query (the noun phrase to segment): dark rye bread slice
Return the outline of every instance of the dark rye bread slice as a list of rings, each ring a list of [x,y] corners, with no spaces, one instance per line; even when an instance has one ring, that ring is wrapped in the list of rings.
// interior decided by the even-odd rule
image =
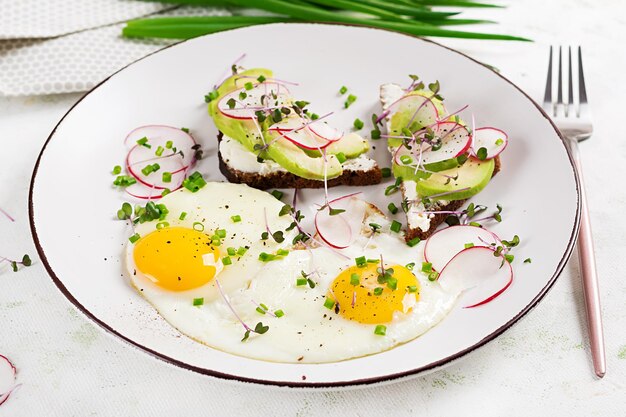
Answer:
[[[415,238],[426,239],[434,233],[439,225],[443,223],[448,216],[448,214],[442,213],[437,213],[430,220],[430,227],[426,232],[418,228],[409,228],[408,226],[405,235],[405,239],[407,242]],[[454,211],[459,209],[469,200],[465,199],[463,200],[459,200],[451,201],[441,209],[447,211]],[[494,159],[495,165],[492,177],[496,175],[501,169],[501,164],[500,157],[496,156]],[[406,224],[408,225],[408,219]]]
[[[232,168],[222,156],[218,145],[218,150],[219,168],[222,174],[232,183],[243,183],[254,188],[263,190],[273,188],[320,188],[324,187],[324,182],[319,180],[306,179],[285,171],[279,171],[263,174],[245,172]],[[328,187],[343,185],[350,186],[363,186],[377,184],[381,182],[382,178],[382,174],[379,167],[376,163],[373,168],[368,170],[354,170],[344,169],[342,175],[328,180]],[[223,135],[220,131],[218,135],[218,144],[221,142]]]

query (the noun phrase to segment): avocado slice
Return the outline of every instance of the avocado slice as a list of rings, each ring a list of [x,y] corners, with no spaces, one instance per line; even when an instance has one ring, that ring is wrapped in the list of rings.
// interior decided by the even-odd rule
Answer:
[[[470,158],[461,166],[451,169],[439,172],[440,175],[433,174],[429,178],[418,181],[416,187],[418,194],[424,197],[445,193],[450,193],[434,199],[448,200],[462,200],[473,196],[482,191],[489,182],[493,174],[495,167],[495,163],[493,159],[482,161],[474,158]]]
[[[452,169],[460,166],[459,157],[453,158],[424,165],[425,170],[419,170],[416,172],[414,167],[398,164],[394,162],[392,165],[392,170],[395,178],[401,177],[405,180],[416,181],[429,178],[432,174],[426,171],[438,172]],[[465,158],[464,154],[463,158]]]
[[[345,157],[350,159],[355,158],[369,150],[369,144],[367,140],[355,133],[350,133],[343,136],[339,141],[332,143],[325,148],[328,155],[336,155],[342,153]],[[312,157],[321,157],[321,153],[316,150],[309,150],[305,152]]]
[[[242,87],[242,81],[238,79],[242,76],[250,76],[256,78],[262,75],[266,78],[272,78],[274,74],[270,70],[259,68],[244,71],[227,79],[217,90],[219,97],[208,104],[208,110],[218,129],[226,135],[238,141],[251,152],[258,153],[258,149],[266,143],[271,143],[260,156],[274,161],[290,172],[303,178],[321,180],[333,178],[343,173],[341,164],[334,155],[328,155],[326,164],[322,158],[311,157],[300,148],[283,138],[276,138],[277,134],[269,132],[261,126],[257,126],[254,121],[246,119],[236,119],[225,116],[219,111],[218,106],[219,99],[231,91]],[[259,129],[263,130],[263,138]]]

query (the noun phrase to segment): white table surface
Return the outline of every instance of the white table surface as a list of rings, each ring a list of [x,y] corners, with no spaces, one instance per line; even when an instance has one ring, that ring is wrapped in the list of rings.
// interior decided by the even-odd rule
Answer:
[[[622,262],[626,253],[625,186],[626,139],[624,135],[622,102],[626,99],[626,85],[623,77],[626,61],[622,40],[626,37],[626,4],[623,0],[577,1],[518,0],[505,10],[482,12],[503,23],[491,29],[523,35],[536,39],[536,43],[508,43],[455,40],[440,41],[499,68],[502,73],[538,99],[542,94],[549,43],[583,44],[588,91],[595,115],[595,133],[593,139],[581,145],[595,236],[607,346],[608,372],[603,381],[595,378],[591,369],[577,259],[575,255],[550,293],[525,318],[494,341],[444,370],[403,382],[348,391],[311,392],[283,390],[221,381],[180,369],[157,360],[105,333],[79,313],[56,288],[36,257],[27,218],[27,197],[31,173],[37,156],[51,129],[80,95],[0,99],[0,206],[16,217],[15,224],[0,216],[0,255],[20,259],[24,252],[32,255],[34,265],[15,274],[6,266],[0,268],[0,353],[9,356],[17,367],[21,389],[0,408],[0,416],[140,416],[157,415],[326,416],[340,414],[348,416],[413,415],[446,416],[547,416],[626,416],[626,278]],[[84,208],[68,207],[68,222],[72,211]],[[551,167],[545,167],[547,184]]]

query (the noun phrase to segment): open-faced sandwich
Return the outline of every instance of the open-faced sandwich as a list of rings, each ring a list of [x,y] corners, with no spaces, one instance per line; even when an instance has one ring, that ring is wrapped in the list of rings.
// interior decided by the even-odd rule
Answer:
[[[391,193],[399,190],[402,194],[402,205],[407,217],[407,231],[405,237],[407,242],[427,238],[451,214],[461,208],[467,199],[481,192],[500,168],[499,154],[507,145],[507,135],[501,130],[489,127],[475,129],[460,118],[457,113],[448,112],[439,93],[439,82],[431,84],[427,88],[413,76],[413,83],[406,89],[397,84],[384,84],[379,88],[383,112],[376,122],[386,124],[388,145],[392,158],[392,172],[397,181],[385,191]]]
[[[241,71],[234,65],[232,76],[228,78],[213,92],[208,105],[210,113],[219,131],[219,158],[220,170],[230,182],[243,183],[259,189],[276,188],[319,188],[324,186],[349,185],[358,186],[376,184],[381,181],[381,172],[376,162],[365,154],[370,150],[368,141],[355,133],[344,133],[328,124],[325,116],[319,117],[308,110],[308,102],[296,100],[291,94],[287,83],[273,78],[273,73],[266,69],[252,69]]]

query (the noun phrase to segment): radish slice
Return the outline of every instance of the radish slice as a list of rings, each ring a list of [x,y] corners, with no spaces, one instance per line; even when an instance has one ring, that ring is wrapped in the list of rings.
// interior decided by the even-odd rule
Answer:
[[[151,187],[140,183],[136,183],[125,188],[125,192],[132,197],[143,200],[157,200],[162,198],[163,189],[158,189],[155,187]],[[171,192],[175,191],[181,188],[182,184],[182,180],[184,180],[184,175],[181,180],[177,183],[172,185],[172,188],[169,188]]]
[[[499,129],[491,127],[484,127],[475,129],[472,142],[472,153],[475,157],[479,149],[484,147],[487,151],[487,155],[485,159],[493,159],[505,149],[508,143],[508,137],[506,133]]]
[[[311,150],[316,150],[324,148],[330,144],[331,142],[318,136],[311,131],[304,120],[296,117],[290,117],[279,122],[273,125],[269,130],[278,134],[300,147]]]
[[[477,247],[487,247],[491,245],[495,250],[495,246],[502,245],[501,240],[493,233],[483,228],[469,225],[458,225],[451,226],[436,232],[427,239],[424,250],[424,254],[426,261],[432,263],[432,266],[435,271],[442,271],[454,256],[464,249],[466,244],[472,244]]]
[[[286,86],[277,82],[265,82],[255,85],[250,91],[243,88],[235,90],[225,95],[218,103],[218,108],[221,113],[228,117],[238,119],[251,119],[256,117],[255,111],[284,107],[291,99],[290,93]],[[231,108],[228,104],[231,99],[235,101],[235,105]],[[245,93],[245,97],[241,98],[241,93]]]
[[[124,143],[128,146],[132,146],[136,145],[137,141],[145,137],[149,139],[149,143],[152,147],[152,151],[153,157],[158,145],[165,147],[165,143],[170,139],[179,150],[190,148],[196,144],[196,143],[192,136],[188,133],[179,128],[165,125],[147,125],[136,128],[129,133],[125,139]]]
[[[442,122],[436,124],[432,129],[436,137],[441,139],[442,143],[441,148],[435,151],[431,149],[424,153],[423,158],[425,164],[436,162],[449,159],[460,156],[468,151],[471,145],[471,136],[466,127],[455,122]]]
[[[2,405],[9,397],[12,392],[16,387],[15,384],[16,368],[6,356],[0,355],[0,405]]]
[[[388,108],[388,112],[387,117],[393,118],[395,114],[401,112],[406,114],[406,125],[408,126],[415,122],[419,123],[422,126],[427,126],[435,124],[437,122],[439,114],[435,106],[431,100],[421,95],[410,94],[403,97],[391,104]]]
[[[315,218],[315,224],[318,234],[323,241],[334,249],[344,249],[350,246],[360,231],[365,214],[366,204],[361,200],[354,196],[360,193],[354,193],[329,201],[329,206],[333,209],[341,209],[346,211],[335,215],[331,215],[328,207],[317,211]]]
[[[127,155],[126,164],[127,171],[137,180],[148,187],[162,190],[166,188],[170,189],[177,186],[176,183],[182,183],[189,166],[184,164],[184,160],[187,159],[187,155],[184,157],[177,153],[173,154],[171,152],[168,156],[156,157],[152,151],[152,157],[147,155],[145,150],[150,151],[151,150],[139,145],[135,145]],[[160,169],[145,176],[141,171],[146,165],[156,164],[160,165]],[[168,172],[172,174],[170,183],[163,181],[163,172]],[[188,149],[187,154],[193,154],[193,149]]]
[[[312,132],[321,138],[331,142],[339,141],[344,135],[344,133],[332,127],[325,122],[315,122],[310,123],[309,128]]]
[[[494,256],[494,251],[486,247],[475,246],[459,252],[448,262],[439,275],[438,282],[445,291],[453,293],[466,292],[463,299],[470,304],[463,308],[473,308],[488,303],[504,292],[511,284],[513,280],[513,271],[510,263],[506,261],[503,255]]]

